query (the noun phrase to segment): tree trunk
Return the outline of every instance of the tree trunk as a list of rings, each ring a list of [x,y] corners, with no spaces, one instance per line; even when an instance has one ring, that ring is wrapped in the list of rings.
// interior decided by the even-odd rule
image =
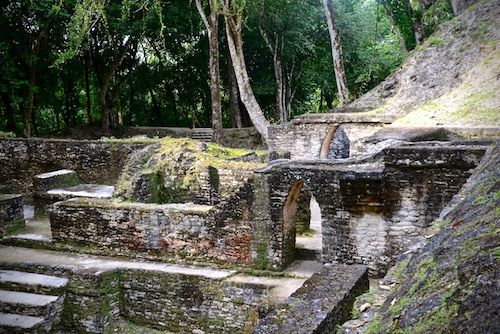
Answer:
[[[392,25],[398,37],[401,48],[403,53],[405,57],[409,54],[405,39],[403,38],[402,34],[397,25],[392,14],[392,11],[390,10],[385,2],[382,2],[384,10]]]
[[[333,96],[329,93],[325,92],[324,95],[325,101],[327,105],[328,112],[330,112],[333,108]]]
[[[240,96],[243,103],[249,114],[250,118],[256,129],[261,135],[264,141],[269,143],[268,128],[270,124],[265,117],[259,104],[256,99],[250,84],[250,81],[246,67],[243,51],[243,43],[241,29],[242,17],[237,17],[237,22],[231,17],[226,15],[225,18],[227,39],[230,53],[238,85]],[[224,6],[224,10],[226,13],[230,13],[228,1],[226,0]]]
[[[135,108],[135,102],[134,104],[135,96],[135,91],[132,85],[132,83],[131,82],[129,86],[130,90],[129,109],[129,126],[132,126],[133,115]]]
[[[239,104],[240,100],[238,89],[238,86],[235,75],[234,70],[229,52],[228,53],[228,62],[227,60],[228,68],[228,81],[230,97],[229,96],[232,124],[232,128],[243,128],[241,113],[241,109]]]
[[[280,50],[283,47],[284,37],[281,37],[281,45],[280,42],[280,38],[276,32],[272,43],[263,27],[265,0],[261,0],[259,12],[259,31],[272,55],[273,59],[273,66],[276,89],[275,98],[278,118],[284,123],[288,122],[287,116],[288,114],[286,108],[286,90],[284,76],[283,63]]]
[[[6,115],[5,113],[6,119],[6,125],[5,130],[8,132],[12,132],[16,133],[16,127],[14,115],[14,110],[12,106],[10,97],[8,93],[9,92],[1,91],[1,97],[5,107]]]
[[[153,104],[153,106],[151,114],[153,123],[158,125],[159,124],[161,123],[161,118],[160,107],[155,96],[153,91],[149,83],[147,88],[150,94]]]
[[[335,23],[334,16],[334,9],[331,0],[323,0],[324,5],[326,14],[330,37],[331,41],[332,55],[335,74],[336,80],[340,103],[341,107],[347,106],[350,102],[349,93],[346,82],[345,71],[342,58],[342,50],[340,42],[340,38],[338,30]]]
[[[94,46],[92,55],[95,68],[96,76],[98,80],[100,90],[98,103],[101,114],[101,126],[102,130],[107,131],[115,127],[114,113],[112,107],[113,99],[114,101],[115,92],[111,91],[110,84],[118,68],[122,63],[127,53],[132,42],[132,37],[129,37],[122,47],[117,46],[118,42],[114,40],[115,36],[111,36],[113,46],[117,49],[113,52],[115,56],[110,66],[106,70],[104,63],[101,58],[101,55],[95,46]],[[124,81],[123,79],[120,85],[123,85]],[[115,88],[119,91],[122,88]],[[99,43],[95,42],[94,45]],[[109,100],[109,106],[108,103],[108,98]]]
[[[89,57],[88,52],[85,52],[84,57],[84,75],[85,89],[86,105],[87,119],[87,123],[90,124],[92,123],[91,99],[90,94],[89,69],[88,65],[89,61]]]
[[[422,13],[417,13],[413,12],[413,22],[414,34],[416,42],[417,45],[421,45],[424,41],[424,35],[423,18]]]
[[[219,53],[218,28],[219,15],[216,0],[209,0],[209,6],[210,12],[208,16],[206,15],[200,0],[196,0],[197,8],[207,30],[209,41],[209,60],[210,82],[211,80],[210,89],[211,95],[212,117],[213,141],[219,144],[222,140],[222,134],[223,130],[222,121],[222,115],[220,89],[220,76]]]

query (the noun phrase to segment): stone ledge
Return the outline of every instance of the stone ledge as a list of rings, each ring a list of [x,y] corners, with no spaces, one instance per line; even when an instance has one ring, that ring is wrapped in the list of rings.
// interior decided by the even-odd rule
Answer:
[[[253,329],[252,333],[256,334],[273,333],[281,333],[285,334],[292,333],[302,334],[311,333],[325,333],[335,330],[336,326],[349,319],[355,297],[369,289],[369,283],[366,267],[358,265],[332,264],[326,264],[321,271],[315,274],[301,287],[266,317],[259,321],[259,325]]]
[[[314,123],[378,123],[391,124],[398,118],[394,115],[376,114],[370,113],[358,112],[356,113],[337,113],[315,114],[305,114],[300,116],[296,118],[291,121],[292,124],[309,123],[309,124]]]

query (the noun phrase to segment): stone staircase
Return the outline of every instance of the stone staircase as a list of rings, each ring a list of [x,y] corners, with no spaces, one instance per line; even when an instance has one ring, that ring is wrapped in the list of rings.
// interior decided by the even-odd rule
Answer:
[[[0,270],[0,333],[48,333],[59,321],[61,311],[63,307],[64,299],[64,289],[68,281],[67,279],[58,277],[11,270]]]
[[[193,128],[192,131],[191,135],[191,139],[206,142],[212,142],[213,130],[209,128]]]

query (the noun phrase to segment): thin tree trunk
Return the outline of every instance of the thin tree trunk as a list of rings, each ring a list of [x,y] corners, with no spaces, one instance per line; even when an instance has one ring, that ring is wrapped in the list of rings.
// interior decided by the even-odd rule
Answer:
[[[133,114],[135,109],[134,105],[135,95],[135,91],[133,88],[132,84],[131,82],[129,86],[130,90],[129,109],[129,126],[133,126],[132,125]]]
[[[340,104],[341,107],[347,106],[350,102],[349,93],[346,82],[345,71],[342,58],[342,50],[341,46],[339,33],[335,23],[334,16],[334,9],[331,0],[323,0],[324,5],[326,14],[330,37],[331,41],[332,55],[335,74]]]
[[[240,100],[238,89],[238,85],[236,79],[233,66],[232,64],[231,57],[228,50],[228,59],[227,63],[228,67],[228,81],[230,97],[230,105],[232,124],[232,128],[243,128],[241,113],[241,109],[239,104]]]
[[[84,57],[84,75],[85,89],[86,105],[87,119],[87,123],[90,124],[92,123],[91,99],[90,95],[89,68],[88,64],[89,62],[89,57],[88,52],[85,52]]]
[[[421,13],[417,13],[413,12],[413,22],[414,32],[416,43],[417,45],[421,45],[424,41],[424,36],[423,17]]]
[[[220,76],[219,53],[218,28],[219,15],[216,0],[209,0],[210,15],[206,15],[200,0],[196,0],[196,6],[207,30],[209,41],[209,67],[211,84],[210,84],[212,116],[213,142],[220,143],[222,140],[222,134],[223,130],[222,121],[222,115],[220,89]]]
[[[259,30],[273,58],[273,66],[276,88],[275,99],[276,101],[277,115],[285,124],[287,121],[286,98],[286,91],[283,70],[283,63],[280,51],[280,37],[275,33],[273,44],[271,41],[263,27],[265,0],[261,0],[259,12]],[[281,47],[283,47],[284,40],[284,36],[281,37]]]
[[[323,90],[321,90],[320,95],[320,101],[319,108],[318,112],[321,113],[323,112]]]
[[[162,123],[161,122],[161,118],[160,107],[155,96],[153,91],[149,83],[147,88],[150,94],[153,103],[152,114],[151,112],[153,123],[158,124]]]
[[[378,31],[379,17],[379,8],[380,2],[377,1],[376,14],[375,30],[373,40],[372,56],[371,56],[369,69],[368,80],[370,80],[373,68],[373,63],[375,56],[376,52],[377,40]]]
[[[401,48],[403,53],[405,57],[409,54],[405,39],[403,38],[402,34],[397,25],[392,14],[392,11],[390,10],[385,2],[382,2],[384,10],[392,25],[398,37]]]
[[[12,106],[10,97],[8,93],[9,92],[1,91],[1,97],[5,107],[6,115],[6,125],[5,130],[8,132],[16,132],[16,127],[14,115],[14,110]]]
[[[24,131],[23,133],[24,137],[31,137],[31,120],[33,111],[34,99],[35,86],[36,78],[36,59],[39,49],[41,35],[40,33],[33,45],[29,63],[29,82],[28,103],[25,110],[24,117]]]
[[[256,99],[250,84],[250,81],[246,67],[243,51],[243,43],[241,29],[242,17],[238,17],[236,22],[233,17],[226,15],[225,18],[227,39],[230,53],[238,85],[240,96],[243,103],[249,114],[250,118],[256,129],[261,135],[264,141],[269,143],[268,128],[270,124],[265,117],[259,104]],[[230,13],[228,1],[224,2],[224,10],[226,13]]]
[[[123,46],[121,50],[115,50],[115,58],[107,70],[104,69],[102,63],[99,58],[100,56],[98,51],[94,49],[93,55],[94,59],[94,63],[96,70],[96,75],[98,79],[100,88],[99,99],[99,107],[101,114],[101,127],[105,132],[115,127],[115,121],[112,107],[108,105],[108,97],[111,105],[114,98],[114,92],[110,90],[110,83],[116,71],[121,64],[132,42],[132,38],[130,36]],[[116,45],[115,40],[114,39],[112,45]]]

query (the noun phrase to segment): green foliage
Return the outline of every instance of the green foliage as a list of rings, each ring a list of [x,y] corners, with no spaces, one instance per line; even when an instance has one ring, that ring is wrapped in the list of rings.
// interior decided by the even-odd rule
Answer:
[[[424,33],[426,37],[427,37],[434,33],[437,29],[440,24],[449,20],[454,17],[453,9],[449,0],[437,0],[430,8],[424,11],[423,17]]]
[[[12,138],[16,137],[16,134],[13,132],[6,132],[0,131],[0,138]]]
[[[35,135],[47,134],[87,122],[86,98],[90,101],[90,115],[94,122],[99,121],[103,109],[110,110],[115,121],[120,109],[125,125],[184,126],[211,127],[211,115],[209,77],[207,69],[208,45],[203,25],[195,7],[182,0],[163,1],[159,0],[21,0],[4,5],[0,13],[0,90],[3,94],[0,104],[0,131],[21,133],[28,90],[35,89],[33,130]],[[286,73],[292,75],[291,85],[295,93],[292,108],[293,115],[326,110],[329,103],[336,104],[336,90],[331,58],[331,52],[324,10],[320,0],[267,1],[263,25],[272,39],[281,37],[280,52]],[[349,88],[354,98],[372,88],[398,67],[402,59],[394,32],[378,1],[335,0],[334,4],[343,48]],[[261,36],[258,27],[259,0],[239,0],[230,2],[230,13],[243,22],[245,56],[253,87],[260,105],[272,122],[277,123],[274,75],[272,67],[272,57]],[[228,59],[225,44],[221,43],[222,102],[225,126],[230,123],[227,63]],[[29,80],[29,63],[33,43],[44,28],[49,32],[43,39],[37,56],[35,87],[31,87]],[[85,69],[87,69],[89,89],[87,96],[85,84]],[[219,23],[222,42],[224,25]],[[395,8],[402,1],[393,0]],[[378,18],[377,35],[374,29]]]

